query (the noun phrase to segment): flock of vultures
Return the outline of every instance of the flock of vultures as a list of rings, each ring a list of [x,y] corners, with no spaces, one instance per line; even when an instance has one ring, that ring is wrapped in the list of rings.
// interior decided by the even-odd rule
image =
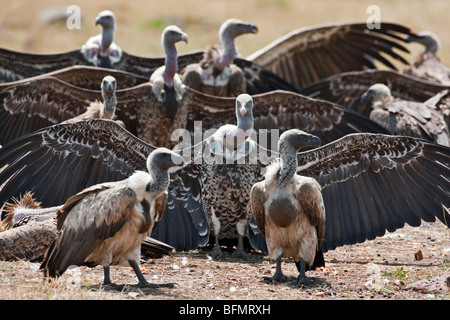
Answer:
[[[245,58],[238,56],[235,37],[251,38],[258,30],[258,26],[233,18],[225,21],[218,31],[220,43],[185,54],[177,55],[177,46],[187,45],[188,35],[175,25],[167,26],[160,37],[165,57],[140,57],[127,52],[115,42],[116,16],[108,10],[99,13],[95,21],[102,33],[92,37],[78,49],[55,54],[34,54],[0,48],[0,202],[1,209],[0,259],[40,261],[44,277],[58,277],[71,265],[104,266],[104,284],[111,284],[110,266],[128,262],[135,272],[140,286],[149,284],[138,267],[141,256],[157,258],[174,251],[187,251],[209,246],[208,254],[215,258],[225,254],[224,245],[233,248],[233,255],[246,260],[254,249],[276,261],[276,270],[270,280],[281,282],[286,280],[281,268],[282,257],[293,258],[298,270],[298,285],[309,285],[307,271],[324,265],[324,253],[340,246],[364,242],[409,224],[414,227],[437,219],[449,227],[450,155],[449,125],[450,107],[450,70],[439,59],[440,42],[432,32],[411,29],[395,23],[381,23],[379,28],[370,28],[364,23],[339,23],[296,29]],[[413,45],[422,48],[417,57],[410,52]]]

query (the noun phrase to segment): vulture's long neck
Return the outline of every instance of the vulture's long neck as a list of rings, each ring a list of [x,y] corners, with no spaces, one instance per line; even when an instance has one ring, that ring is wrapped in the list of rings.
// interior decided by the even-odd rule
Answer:
[[[279,185],[288,183],[293,177],[296,172],[297,167],[298,163],[296,154],[296,150],[290,146],[280,143],[279,148],[280,155],[281,159],[281,168],[277,175],[277,180]]]
[[[114,39],[115,26],[111,26],[113,27],[102,27],[101,42],[101,49],[100,54],[102,55],[106,55],[108,54],[108,50],[111,44],[113,43]]]
[[[232,63],[237,54],[236,48],[235,46],[234,37],[230,36],[227,32],[223,32],[225,33],[221,34],[220,39],[224,51],[222,55],[217,61],[215,67],[218,69],[222,70],[227,66]]]
[[[241,116],[239,112],[237,112],[237,127],[245,132],[254,128],[254,122],[253,117],[252,115],[248,115],[244,117]]]
[[[169,181],[170,179],[168,171],[155,167],[157,168],[152,168],[149,172],[150,176],[152,177],[151,181],[147,184],[146,191],[149,192],[159,194],[166,190],[169,185]]]
[[[115,92],[102,92],[102,94],[104,102],[104,106],[102,118],[105,119],[113,119],[113,118],[115,114],[117,101],[116,97]]]
[[[174,43],[168,43],[164,40],[163,47],[165,55],[165,67],[163,75],[164,80],[166,85],[172,87],[173,87],[173,79],[178,69],[177,56],[177,52],[176,47]]]

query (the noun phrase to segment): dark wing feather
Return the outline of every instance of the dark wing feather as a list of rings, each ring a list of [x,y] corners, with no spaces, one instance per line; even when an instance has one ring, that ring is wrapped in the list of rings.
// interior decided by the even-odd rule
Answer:
[[[411,101],[424,102],[443,90],[450,88],[444,85],[433,83],[400,73],[394,70],[366,70],[360,71],[348,72],[331,76],[310,85],[301,90],[301,93],[307,96],[318,99],[322,99],[333,102],[362,114],[368,116],[372,110],[368,104],[361,104],[360,99],[363,93],[369,89],[369,87],[376,83],[383,83],[389,87],[393,96],[400,99]]]
[[[8,88],[0,93],[0,144],[4,144],[9,141],[47,126],[61,122],[74,117],[84,112],[92,101],[102,101],[102,97],[100,91],[95,91],[76,87],[53,77],[47,77],[34,79]]]
[[[405,46],[407,37],[411,34],[409,28],[397,24],[381,23],[381,29],[368,29],[366,23],[342,23],[338,24],[323,25],[297,29],[276,40],[248,57],[247,59],[277,74],[294,85],[298,89],[332,75],[338,73],[361,70],[365,68],[375,68],[379,64],[395,69],[399,65],[408,64],[405,58],[396,52],[410,53]]]
[[[350,133],[361,132],[388,133],[385,129],[366,117],[324,100],[313,99],[293,92],[278,90],[253,96],[254,106],[253,110],[254,128],[258,133],[259,130],[280,129],[280,134],[285,130],[296,128],[307,131],[320,137],[323,143],[327,143]],[[213,97],[188,88],[182,108],[187,108],[187,113],[184,128],[194,133],[195,121],[200,121],[203,131],[212,128],[218,128],[223,125],[236,122],[235,98]]]
[[[89,63],[79,49],[53,54],[36,54],[21,52],[0,48],[0,82],[9,82],[27,78],[39,75],[75,65],[91,65]]]
[[[0,174],[0,184],[6,183],[1,190],[0,203],[7,201],[13,196],[29,191],[33,191],[37,199],[46,207],[62,204],[70,196],[93,184],[124,179],[136,170],[146,170],[146,158],[154,147],[133,136],[127,131],[112,121],[104,120],[90,120],[69,124],[54,125],[40,130],[15,140],[0,148],[0,159],[1,167],[7,166]]]
[[[449,207],[450,148],[410,137],[390,136],[375,134],[352,134],[319,148],[298,154],[299,165],[298,170],[299,174],[315,178],[322,187],[326,211],[326,239],[323,250],[331,250],[339,246],[357,243],[383,235],[387,229],[391,232],[407,223],[412,226],[420,226],[421,220],[434,222],[436,218],[448,225],[450,217],[442,207]]]
[[[159,67],[164,65],[165,61],[165,57],[144,57],[138,56],[122,51],[122,56],[121,60],[113,65],[115,69],[123,70],[149,79],[152,73]],[[189,64],[198,62],[202,59],[203,51],[196,51],[194,52],[186,53],[178,56],[178,67],[180,71]]]
[[[95,119],[76,123],[55,125],[35,132],[12,141],[0,149],[0,167],[4,169],[0,173],[0,204],[9,201],[12,197],[32,190],[36,198],[46,207],[63,204],[67,198],[86,188],[99,183],[122,180],[128,177],[136,170],[146,170],[146,158],[155,147],[134,136],[128,131],[112,121]],[[158,235],[157,239],[174,246],[178,250],[196,249],[207,235],[202,215],[199,181],[194,177],[177,178],[177,173],[173,173],[166,208],[161,221],[156,224],[153,230]],[[169,222],[170,228],[163,230]]]
[[[61,275],[70,265],[80,265],[90,262],[86,260],[93,250],[105,240],[115,235],[118,230],[120,230],[132,213],[134,206],[128,205],[136,202],[136,193],[122,182],[117,182],[108,184],[98,185],[86,189],[70,198],[62,208],[58,211],[57,216],[58,234],[45,256],[41,266],[42,269],[51,276]]]

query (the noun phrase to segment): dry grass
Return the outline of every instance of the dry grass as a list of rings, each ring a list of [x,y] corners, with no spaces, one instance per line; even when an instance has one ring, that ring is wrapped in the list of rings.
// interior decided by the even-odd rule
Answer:
[[[249,0],[245,1],[235,0],[220,1],[200,0],[172,0],[158,1],[136,0],[128,1],[112,0],[90,1],[84,0],[76,2],[81,8],[84,18],[81,29],[68,30],[64,22],[49,24],[40,24],[37,17],[43,8],[54,7],[65,8],[74,1],[62,1],[42,0],[38,1],[22,0],[0,0],[1,9],[0,16],[0,46],[18,50],[37,52],[56,52],[74,49],[84,43],[89,36],[99,33],[99,27],[94,25],[95,16],[102,10],[109,9],[115,12],[118,22],[116,41],[122,48],[128,52],[144,56],[161,56],[160,35],[163,28],[169,24],[178,24],[189,36],[189,43],[178,46],[181,53],[204,48],[207,44],[218,43],[217,35],[220,24],[228,18],[235,17],[255,23],[261,31],[256,35],[249,35],[239,38],[237,42],[243,56],[250,54],[290,31],[300,27],[336,22],[354,21],[365,22],[369,15],[366,11],[368,6],[375,3],[381,8],[381,20],[405,24],[415,31],[430,30],[439,36],[443,44],[441,55],[446,63],[450,63],[450,35],[448,29],[448,12],[450,12],[450,2],[446,0],[423,1],[419,0],[386,0],[371,1],[351,0],[335,1],[327,0],[305,1],[281,0]]]
[[[42,272],[38,270],[40,264],[23,261],[9,262],[0,261],[0,299],[27,300],[96,300],[100,299],[117,300],[227,300],[381,300],[450,300],[450,288],[439,290],[427,285],[420,292],[412,288],[421,281],[450,276],[450,233],[446,226],[439,222],[425,224],[418,228],[406,227],[382,237],[360,244],[340,247],[325,254],[326,267],[306,273],[315,281],[313,286],[301,288],[295,287],[295,280],[298,273],[293,262],[286,259],[282,266],[284,274],[289,277],[289,282],[277,284],[267,284],[262,278],[272,276],[275,268],[274,262],[259,254],[253,253],[249,262],[230,257],[213,260],[203,251],[178,252],[166,257],[141,264],[141,268],[148,281],[153,284],[177,283],[173,288],[137,288],[132,285],[127,286],[118,290],[102,287],[103,271],[101,267],[71,269],[58,279],[48,282],[44,280]],[[134,284],[138,281],[130,267],[112,266],[111,271],[111,280],[117,284]],[[423,256],[423,260],[415,260],[415,254],[420,250]]]

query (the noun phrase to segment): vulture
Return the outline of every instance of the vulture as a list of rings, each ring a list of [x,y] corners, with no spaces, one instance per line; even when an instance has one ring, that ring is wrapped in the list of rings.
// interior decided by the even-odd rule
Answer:
[[[259,230],[265,234],[269,255],[278,261],[274,280],[283,278],[279,264],[279,256],[283,254],[295,256],[305,260],[305,267],[296,263],[300,270],[300,282],[305,281],[301,275],[308,268],[322,262],[321,254],[340,246],[353,244],[371,240],[402,227],[406,223],[413,227],[421,225],[421,220],[434,222],[437,218],[447,226],[450,216],[443,208],[448,208],[450,184],[448,180],[450,164],[450,148],[424,140],[412,137],[364,133],[348,135],[331,143],[292,155],[303,139],[318,143],[319,139],[300,133],[303,138],[291,138],[289,131],[280,136],[280,159],[275,160],[267,169],[264,181],[258,183],[252,188],[251,197],[252,214]],[[297,142],[288,152],[281,142],[284,134],[285,139],[293,140]],[[301,187],[293,186],[298,182],[307,184]],[[299,225],[307,225],[309,229],[300,229]],[[295,175],[296,179],[292,179],[286,178]],[[295,242],[288,242],[297,236]],[[291,226],[299,231],[291,231]],[[300,131],[294,131],[294,137]]]
[[[425,102],[439,93],[450,88],[450,86],[440,84],[432,82],[399,72],[395,70],[365,70],[357,71],[347,72],[331,76],[309,85],[301,90],[301,94],[305,95],[312,98],[321,99],[333,102],[369,117],[372,109],[366,104],[361,104],[360,99],[364,92],[368,90],[374,83],[383,83],[389,87],[392,95],[399,99],[420,102]]]
[[[336,23],[307,27],[296,29],[279,38],[248,56],[246,59],[274,73],[292,84],[299,90],[308,85],[333,75],[353,71],[360,71],[364,69],[374,69],[387,68],[398,70],[400,66],[409,65],[406,55],[410,53],[406,46],[410,41],[409,37],[414,35],[408,27],[392,23],[381,23],[379,28],[369,29],[366,23]]]
[[[18,198],[13,197],[11,203],[6,203],[2,209],[7,214],[0,226],[0,260],[9,261],[11,260],[24,259],[31,261],[41,261],[47,248],[56,236],[56,222],[55,220],[57,208],[55,207],[45,209],[41,208],[40,203],[36,201],[31,193],[28,192]]]
[[[5,97],[5,106],[10,102],[13,109],[7,107],[0,111],[2,129],[0,135],[0,141],[3,143],[33,131],[38,128],[46,125],[50,119],[50,121],[62,123],[69,123],[96,118],[113,120],[124,127],[124,121],[116,118],[116,107],[117,103],[116,94],[117,82],[114,77],[107,75],[102,79],[100,87],[100,96],[104,102],[99,102],[99,97],[92,94],[86,97],[82,100],[80,95],[79,101],[73,100],[73,106],[70,102],[64,101],[53,100],[51,96],[51,84],[55,82],[59,84],[60,80],[50,77],[32,81],[39,81],[41,86],[49,85],[48,89],[43,91],[37,98],[37,102],[33,105],[34,98],[30,104],[26,102],[17,100],[8,101],[9,97]],[[74,109],[75,112],[71,113],[68,117],[64,117],[64,107]],[[81,90],[88,93],[93,91],[87,90]],[[77,88],[67,84],[69,88]],[[24,113],[23,108],[30,113]],[[16,87],[9,88],[14,91]],[[60,88],[64,91],[64,85]],[[64,95],[69,94],[66,92],[61,94]],[[63,104],[60,109],[59,104]],[[88,100],[91,96],[92,100]],[[27,82],[22,85],[27,85]],[[80,102],[81,106],[77,105]]]
[[[7,164],[0,173],[5,179],[0,181],[0,193],[4,196],[0,202],[2,205],[13,197],[31,191],[44,207],[60,206],[70,197],[95,184],[125,180],[137,170],[146,171],[146,159],[156,148],[135,136],[114,121],[99,119],[91,120],[55,125],[21,137],[6,145],[0,150]],[[206,242],[206,220],[196,197],[200,186],[199,181],[180,175],[179,170],[170,174],[171,178],[167,196],[157,198],[158,210],[164,213],[156,225],[157,237],[151,237],[170,245],[179,251],[193,249]]]
[[[173,167],[182,165],[184,159],[179,155],[165,148],[158,148],[151,152],[147,159],[147,171],[137,171],[124,180],[93,185],[70,197],[57,212],[57,227],[58,233],[55,239],[50,245],[41,266],[45,275],[55,277],[62,275],[70,265],[86,265],[91,266],[102,265],[104,269],[104,285],[111,284],[110,273],[110,266],[128,261],[138,278],[138,285],[144,285],[148,284],[138,265],[140,258],[140,247],[146,236],[152,229],[156,219],[155,200],[166,192],[170,180],[168,170]]]
[[[100,35],[91,37],[88,41],[79,48],[64,52],[52,54],[37,54],[15,51],[4,48],[0,48],[0,82],[7,82],[19,80],[44,74],[57,70],[77,65],[91,66],[116,69],[126,71],[140,77],[144,77],[148,80],[151,74],[159,67],[164,64],[164,57],[154,57],[150,58],[133,55],[121,49],[118,45],[114,43],[114,34],[116,25],[114,13],[108,10],[99,13],[95,21],[95,25],[101,25],[102,31]],[[185,65],[199,61],[202,56],[202,51],[188,53],[179,59]]]
[[[319,138],[297,129],[292,129],[285,132],[280,136],[278,146],[280,157],[271,163],[267,168],[264,180],[256,183],[252,186],[250,194],[250,201],[253,217],[260,231],[265,237],[270,258],[276,260],[276,270],[271,280],[281,282],[286,280],[281,268],[281,257],[292,257],[299,272],[297,280],[298,285],[307,284],[305,271],[316,267],[325,266],[323,254],[321,250],[325,235],[325,225],[326,219],[325,208],[320,185],[314,178],[297,174],[297,151],[303,148],[320,146],[321,142]]]
[[[116,80],[114,77],[107,75],[109,76],[104,77],[101,83],[101,90],[103,101],[102,103],[95,101],[90,103],[85,112],[79,115],[69,119],[60,123],[71,123],[96,118],[101,119],[105,119],[114,120],[120,125],[124,126],[124,123],[120,120],[116,120],[116,110],[117,100],[115,94],[117,86]]]
[[[181,41],[188,42],[188,37],[179,27],[172,25],[165,28],[162,35],[161,41],[165,56],[165,64],[157,69],[150,77],[153,92],[159,102],[165,103],[166,107],[166,112],[173,117],[178,109],[178,105],[182,98],[184,93],[184,88],[181,77],[177,72],[178,71],[177,52],[175,44]]]
[[[450,145],[449,136],[449,129],[445,121],[443,114],[433,106],[423,103],[402,100],[393,98],[389,87],[381,83],[376,83],[370,87],[361,97],[362,103],[369,102],[371,106],[370,118],[384,127],[392,133],[398,135],[404,135],[417,137],[448,146]]]
[[[438,37],[434,33],[427,31],[422,31],[415,35],[411,34],[408,38],[411,42],[416,42],[424,45],[426,50],[416,58],[412,65],[405,67],[404,73],[410,75],[433,82],[439,83],[450,87],[450,68],[443,64],[437,53],[441,47],[441,43]]]
[[[351,133],[351,124],[347,126],[348,133],[337,139],[329,127],[334,122],[323,122],[327,113],[321,108],[323,117],[307,117],[311,128],[322,129],[322,135],[312,133],[322,139],[323,147],[297,153],[299,174],[316,179],[321,186],[327,217],[325,239],[322,245],[322,253],[340,246],[358,243],[383,235],[387,231],[392,232],[405,225],[419,226],[422,220],[429,222],[438,219],[443,223],[450,220],[450,216],[441,208],[449,206],[450,148],[414,137],[397,136],[374,133]],[[145,170],[146,157],[156,148],[133,135],[124,128],[110,120],[93,119],[69,124],[57,124],[21,137],[5,145],[0,150],[0,168],[4,168],[0,173],[0,205],[27,191],[33,192],[45,208],[58,205],[83,189],[99,183],[124,180],[136,170]],[[181,169],[170,174],[166,209],[161,219],[155,226],[151,236],[172,246],[178,251],[195,249],[209,242],[209,230],[202,204],[200,173],[196,171],[199,164],[185,159],[187,164]],[[254,98],[254,120],[256,125],[255,111],[262,100]],[[257,237],[257,228],[251,220],[250,227]],[[187,152],[194,150],[182,145],[181,149]],[[235,106],[233,106],[234,123],[236,119]],[[342,115],[336,114],[335,119],[342,119]],[[319,103],[316,107],[322,107],[327,104]],[[329,142],[323,142],[330,137],[334,138]],[[223,116],[216,112],[216,118]]]
[[[158,100],[154,93],[152,84],[148,82],[129,88],[116,90],[117,103],[116,110],[117,118],[123,122],[128,131],[149,143],[158,146],[172,147],[178,142],[173,140],[172,133],[179,129],[186,129],[192,132],[196,121],[202,121],[203,130],[219,127],[224,124],[235,122],[235,97],[217,97],[205,94],[185,86],[183,98],[177,103],[178,111],[167,112],[166,105]],[[53,125],[74,117],[86,111],[86,107],[93,101],[101,99],[101,91],[79,88],[55,78],[48,77],[36,79],[10,87],[0,93],[0,144],[4,145],[16,138],[48,126]],[[381,127],[371,121],[337,105],[326,102],[308,98],[294,92],[278,90],[252,95],[258,107],[254,109],[255,130],[278,128],[282,129],[299,128],[320,135],[317,131],[327,131],[330,140],[348,133],[357,131],[366,132],[380,132]]]
[[[214,238],[214,246],[209,254],[214,258],[222,255],[218,239],[238,239],[238,244],[233,256],[249,259],[248,255],[245,250],[244,242],[251,216],[249,205],[249,193],[252,185],[261,179],[261,163],[250,163],[250,157],[254,154],[256,143],[248,137],[253,136],[253,98],[247,94],[241,94],[236,99],[236,115],[237,121],[236,125],[227,124],[220,127],[204,143],[208,146],[203,155],[207,155],[207,150],[211,150],[212,156],[210,160],[206,158],[195,172],[200,173],[202,203],[210,231],[210,235]]]
[[[5,203],[3,210],[5,217],[0,224],[0,260],[10,260],[25,259],[31,261],[42,261],[46,251],[50,244],[56,238],[57,234],[56,213],[62,206],[58,206],[47,208],[42,208],[41,203],[37,201],[29,191],[17,198],[13,197],[11,202]],[[147,236],[141,246],[141,253],[144,259],[156,259],[168,254],[174,249],[171,246]],[[161,208],[155,208],[156,212],[161,212]]]
[[[220,46],[212,46],[207,48],[204,52],[202,60],[198,63],[188,65],[182,72],[183,83],[191,88],[204,93],[216,96],[237,97],[239,94],[247,92],[244,71],[239,67],[232,63],[238,54],[235,44],[235,38],[241,35],[258,32],[258,28],[253,24],[233,18],[225,21],[222,25],[219,31]]]

